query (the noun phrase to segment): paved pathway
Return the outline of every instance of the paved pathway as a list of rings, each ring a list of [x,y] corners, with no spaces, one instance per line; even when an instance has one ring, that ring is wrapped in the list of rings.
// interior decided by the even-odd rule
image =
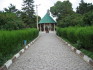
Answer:
[[[70,48],[57,38],[55,33],[51,33],[47,34],[43,33],[43,35],[41,32],[39,39],[27,50],[26,51],[24,54],[17,59],[15,63],[14,63],[10,66],[9,70],[93,70],[93,68],[82,59],[77,55],[73,52],[72,52]]]

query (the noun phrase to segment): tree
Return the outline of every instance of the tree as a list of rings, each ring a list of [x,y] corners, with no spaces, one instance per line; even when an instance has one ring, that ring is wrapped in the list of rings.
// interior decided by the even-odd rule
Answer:
[[[23,4],[24,2],[23,6],[22,10],[23,10],[22,16],[22,20],[25,21],[23,22],[27,24],[27,26],[32,27],[31,24],[34,25],[32,24],[36,25],[34,21],[33,20],[35,19],[34,14],[34,4],[33,6],[34,1],[32,0],[23,0]]]
[[[15,13],[3,12],[1,12],[0,15],[0,30],[16,30],[25,28],[25,25],[21,19],[17,17]]]
[[[18,10],[16,13],[17,16],[20,17],[21,17],[22,13],[22,11]]]
[[[74,13],[71,15],[67,16],[62,20],[60,20],[58,25],[59,27],[63,27],[76,26],[84,26],[83,20],[83,16],[80,14]]]
[[[21,11],[15,8],[17,7],[12,4],[10,4],[11,5],[7,8],[4,8],[4,12],[11,13],[15,13],[19,18],[21,16],[22,12],[23,11]]]
[[[17,9],[16,8],[13,4],[9,4],[11,5],[7,8],[4,8],[4,11],[7,12],[15,13],[19,10]]]
[[[81,0],[81,2],[77,8],[76,12],[83,15],[84,14],[92,10],[93,10],[93,6],[92,3],[85,3],[84,0]]]
[[[83,20],[85,25],[89,26],[93,25],[93,10],[85,14],[84,13],[84,17]]]
[[[24,13],[25,11],[26,15],[28,15],[31,19],[33,17],[34,13],[34,4],[33,6],[34,1],[32,0],[23,0],[24,2],[23,1],[24,4],[22,9]]]
[[[61,2],[62,1],[57,1],[55,5],[50,8],[50,10],[54,17],[57,17],[57,21],[58,21],[69,15],[73,13],[72,4],[68,1],[70,0],[65,1]]]

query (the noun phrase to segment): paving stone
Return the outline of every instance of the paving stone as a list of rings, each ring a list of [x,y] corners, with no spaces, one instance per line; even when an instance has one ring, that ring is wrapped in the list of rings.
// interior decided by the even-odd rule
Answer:
[[[8,70],[93,70],[92,66],[91,66],[87,63],[81,58],[78,55],[71,51],[70,47],[65,44],[63,44],[65,43],[61,41],[63,40],[59,40],[55,33],[51,32],[53,33],[40,33],[40,37],[38,39],[34,44],[30,45],[29,49],[24,52],[26,53],[24,53],[10,66]]]

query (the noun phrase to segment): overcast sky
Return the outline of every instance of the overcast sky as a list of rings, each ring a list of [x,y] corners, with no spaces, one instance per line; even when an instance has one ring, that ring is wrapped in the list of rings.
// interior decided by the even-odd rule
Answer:
[[[38,4],[36,5],[40,4],[40,6],[38,6],[38,15],[42,17],[44,16],[49,8],[55,4],[53,3],[56,3],[58,1],[65,1],[63,0],[34,0],[34,5]],[[3,8],[7,8],[11,3],[16,6],[17,9],[21,10],[23,2],[23,0],[0,0],[0,10],[3,10]],[[72,4],[73,9],[75,10],[76,8],[79,4],[81,0],[69,0]],[[93,0],[83,0],[88,3],[93,3]],[[36,8],[35,7],[35,9],[36,9]]]

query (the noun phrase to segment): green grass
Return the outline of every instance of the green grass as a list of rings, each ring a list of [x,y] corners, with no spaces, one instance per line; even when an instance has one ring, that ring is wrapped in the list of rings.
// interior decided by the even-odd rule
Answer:
[[[27,29],[20,30],[6,31],[0,31],[0,66],[1,66],[15,54],[20,50],[23,48],[23,41],[26,40],[27,40],[27,44],[28,43],[30,42],[38,36],[38,32],[39,32],[37,29],[33,28],[29,29],[31,28]]]
[[[81,49],[81,53],[82,52],[88,56],[93,59],[93,52],[83,49]]]

